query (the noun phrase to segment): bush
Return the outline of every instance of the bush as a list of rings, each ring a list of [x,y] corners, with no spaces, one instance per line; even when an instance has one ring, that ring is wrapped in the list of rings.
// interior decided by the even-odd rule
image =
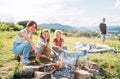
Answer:
[[[8,26],[6,24],[0,23],[0,31],[3,31],[8,30]]]
[[[67,32],[64,32],[63,35],[68,36]]]
[[[7,23],[4,22],[2,23],[0,23],[0,31],[14,31],[12,30],[17,31],[18,31],[24,28],[22,25],[15,24],[11,22],[5,22]]]
[[[12,22],[7,22],[4,24],[6,24],[8,28],[7,29],[6,31],[11,31],[15,28],[15,24]]]
[[[118,35],[118,39],[120,42],[120,35]]]
[[[69,30],[70,31],[65,31],[64,30],[63,35],[67,36],[78,37],[84,36],[82,37],[90,37],[95,36],[93,37],[97,36],[97,33],[93,32],[88,30],[89,31],[81,31]]]
[[[20,25],[16,24],[13,30],[16,31],[18,31],[24,28],[22,25]]]

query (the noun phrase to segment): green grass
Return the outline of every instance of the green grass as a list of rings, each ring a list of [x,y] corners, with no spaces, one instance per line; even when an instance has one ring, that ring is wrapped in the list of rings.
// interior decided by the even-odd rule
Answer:
[[[14,55],[12,51],[12,46],[14,39],[14,38],[17,33],[18,32],[0,32],[0,79],[11,78],[14,72],[14,68],[16,68],[18,62],[14,59]],[[103,52],[105,53],[100,53],[90,54],[88,55],[88,59],[93,61],[99,63],[100,67],[101,67],[101,71],[104,73],[102,77],[100,75],[100,77],[96,77],[96,79],[100,79],[103,78],[102,79],[106,78],[110,79],[112,77],[116,78],[114,79],[118,79],[120,78],[119,74],[120,76],[120,54],[118,54],[111,52]],[[63,36],[65,40],[65,44],[68,48],[69,51],[71,51],[75,50],[74,45],[74,43],[78,42],[79,40],[79,42],[88,43],[100,43],[101,45],[101,41],[100,38],[94,38],[78,37],[67,37]],[[114,47],[120,50],[120,41],[116,40],[107,39],[106,42],[106,44],[112,47]],[[34,42],[36,46],[37,44],[38,35],[33,35],[33,42]],[[53,45],[52,41],[54,34],[51,33],[51,37],[50,46],[52,46]]]

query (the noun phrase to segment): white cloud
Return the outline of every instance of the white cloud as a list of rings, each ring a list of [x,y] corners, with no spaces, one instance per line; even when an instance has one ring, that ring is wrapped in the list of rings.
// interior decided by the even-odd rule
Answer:
[[[115,8],[116,6],[116,8],[120,8],[120,0],[116,0]]]
[[[89,13],[87,9],[88,8],[84,8],[88,5],[83,4],[84,6],[85,7],[81,7],[81,1],[85,1],[83,0],[0,0],[0,20],[10,20],[16,22],[20,20],[27,20],[32,19],[38,22],[39,23],[59,23],[68,25],[79,26],[94,26],[98,25],[99,21],[100,22],[98,18],[100,17],[101,18],[99,14],[97,16],[95,15],[93,16],[89,15]],[[94,14],[96,13],[94,12],[93,12]]]
[[[111,26],[112,25],[120,25],[119,20],[120,22],[120,17],[116,15],[115,16],[111,15],[107,16],[107,20],[106,18],[107,24]]]
[[[4,9],[2,13],[1,11],[0,14],[2,14],[11,15],[14,19],[16,21],[27,19],[34,19],[39,22],[42,23],[57,23],[55,22],[59,23],[71,25],[76,25],[74,26],[80,25],[79,19],[83,16],[81,15],[86,11],[82,9],[77,5],[79,4],[81,0],[9,0],[11,1],[7,0],[3,0],[3,5],[0,6],[0,9]],[[76,23],[77,22],[79,23]]]

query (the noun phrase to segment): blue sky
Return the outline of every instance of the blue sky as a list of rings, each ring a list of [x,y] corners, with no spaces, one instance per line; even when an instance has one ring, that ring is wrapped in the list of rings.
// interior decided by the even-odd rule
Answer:
[[[120,25],[120,0],[0,0],[0,21],[10,21],[17,22],[21,20],[32,20],[30,19],[37,21],[37,23],[60,23],[62,24],[76,26],[76,27],[83,26],[98,26],[101,21],[101,18],[105,17],[107,25]]]

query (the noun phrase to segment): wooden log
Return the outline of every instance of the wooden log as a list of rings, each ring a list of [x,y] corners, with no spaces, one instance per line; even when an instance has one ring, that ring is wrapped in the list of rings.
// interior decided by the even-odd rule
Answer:
[[[47,66],[51,66],[57,64],[55,63],[51,63],[49,64],[45,64],[38,66],[24,66],[20,69],[22,73],[20,74],[23,75],[30,75],[34,74],[35,71],[39,71],[44,72],[45,71],[44,67]]]
[[[34,76],[36,77],[33,79],[51,79],[51,74],[47,72],[42,72],[36,71]]]
[[[74,74],[74,79],[91,79],[92,75],[92,74],[87,71],[83,70],[76,70]]]
[[[22,71],[21,75],[33,75],[35,71],[37,71],[44,66],[25,66],[21,68],[21,73]]]

